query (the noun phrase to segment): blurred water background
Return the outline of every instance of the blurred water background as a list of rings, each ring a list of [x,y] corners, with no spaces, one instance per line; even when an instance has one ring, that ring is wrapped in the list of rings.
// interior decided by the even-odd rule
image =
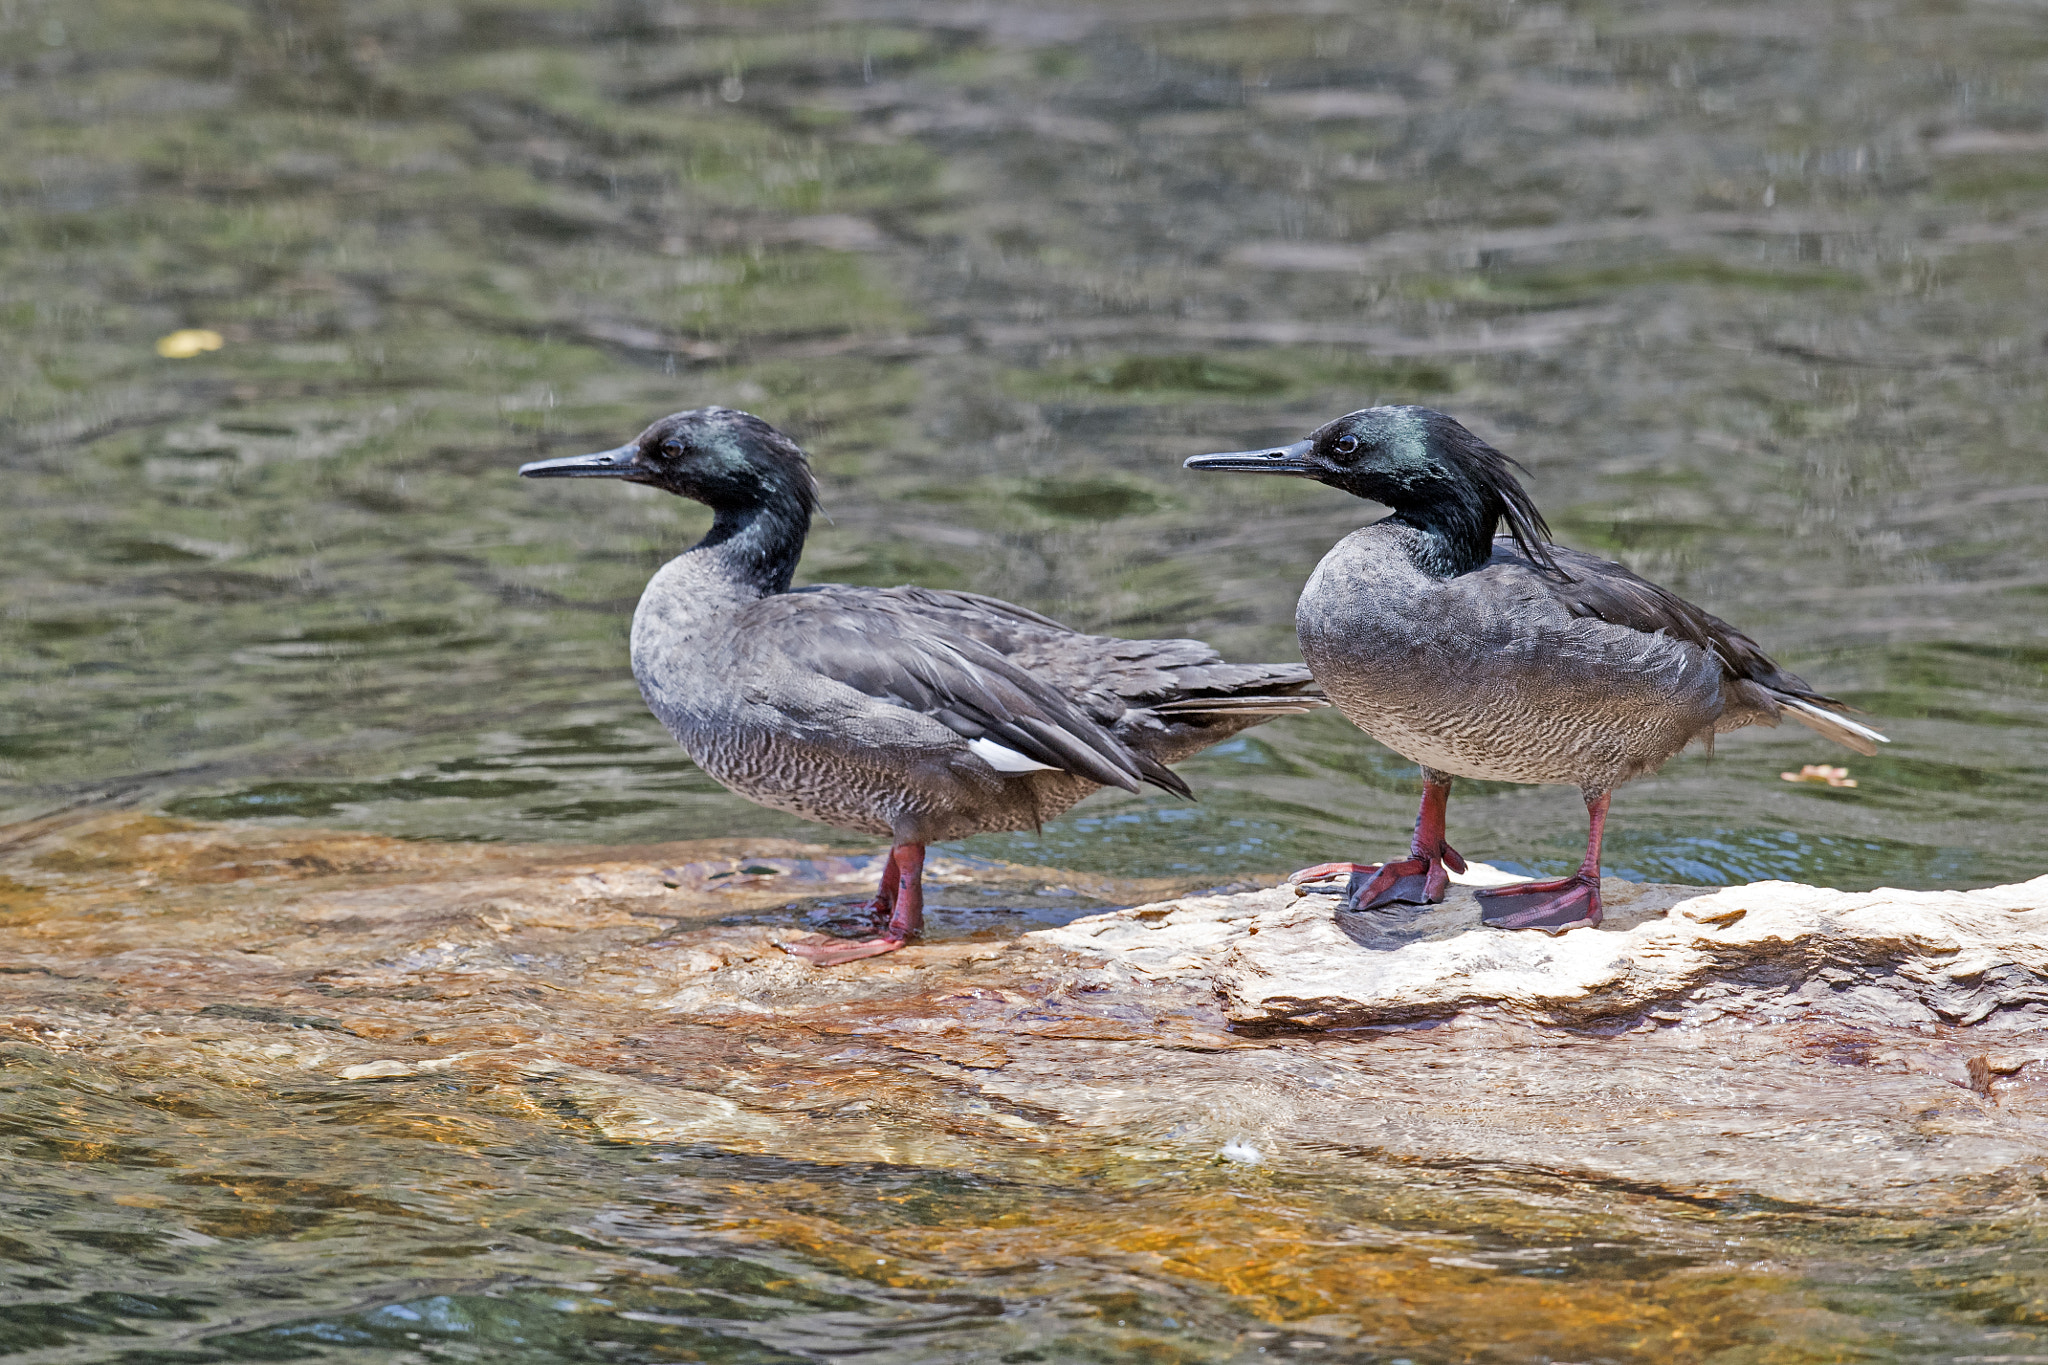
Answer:
[[[1517,457],[1562,540],[1613,555],[1737,623],[1817,685],[1865,708],[1896,743],[1864,761],[1795,728],[1730,736],[1617,799],[1608,870],[1702,884],[1779,875],[1849,887],[1978,885],[2041,873],[2048,774],[2048,354],[2048,10],[1988,0],[1587,0],[666,3],[662,0],[0,0],[0,816],[106,806],[459,840],[613,843],[739,834],[846,840],[730,798],[682,758],[636,697],[624,637],[640,584],[707,524],[703,509],[643,488],[521,483],[520,461],[617,445],[662,412],[718,401],[761,413],[811,450],[827,504],[800,579],[975,588],[1105,633],[1202,636],[1236,658],[1293,658],[1293,597],[1324,550],[1378,510],[1309,484],[1183,476],[1184,455],[1281,439],[1373,402],[1441,406]],[[602,1142],[543,1106],[491,1128],[447,1092],[147,1080],[23,1048],[8,1052],[4,1348],[53,1359],[958,1360],[1550,1359],[2040,1360],[2044,1257],[2027,1226],[1702,1204],[1535,1174],[1329,1159],[1240,1181],[1227,1165],[1087,1146],[994,1151],[985,1167],[837,1164]],[[1331,715],[1273,723],[1186,766],[1201,804],[1104,795],[1040,833],[976,840],[955,852],[1087,871],[1229,880],[1401,846],[1416,800],[1413,768]],[[1584,830],[1575,792],[1464,784],[1451,816],[1461,850],[1514,868],[1568,870]],[[948,1230],[1057,1227],[1048,1252],[949,1281]],[[1316,1261],[1343,1244],[1346,1294],[1395,1325],[1353,1343],[1314,1326]],[[1147,1219],[1237,1255],[1206,1270],[1086,1249]],[[497,1232],[470,1226],[484,1187],[521,1193]],[[1576,1296],[1573,1334],[1541,1336],[1550,1284]],[[1849,764],[1853,790],[1779,779],[1816,762]],[[188,1350],[138,1340],[249,1314]],[[934,1249],[909,1280],[868,1265],[910,1244]]]
[[[1199,635],[1239,658],[1293,657],[1292,599],[1322,551],[1379,510],[1317,486],[1184,476],[1183,455],[1286,438],[1356,406],[1416,400],[1451,410],[1520,460],[1562,540],[1613,555],[1743,626],[1797,671],[1870,711],[1896,744],[1861,763],[1799,729],[1739,735],[1623,795],[1608,858],[1624,874],[1709,883],[1779,875],[1848,886],[1977,884],[2039,871],[2048,686],[2043,240],[2048,224],[2048,22],[2034,5],[1043,5],[528,3],[10,3],[5,12],[4,303],[0,801],[15,817],[104,796],[194,816],[293,820],[443,838],[616,840],[820,831],[731,798],[693,769],[639,704],[623,644],[639,585],[707,523],[701,508],[646,489],[521,483],[518,462],[617,444],[661,412],[716,401],[757,410],[811,450],[827,503],[801,578],[991,591],[1097,632]],[[1101,797],[1040,835],[976,840],[972,852],[1042,864],[1231,877],[1398,845],[1413,815],[1414,770],[1333,715],[1270,725],[1190,767],[1202,804]],[[1564,871],[1582,837],[1575,793],[1466,784],[1453,827],[1471,856]],[[1855,790],[1782,783],[1782,770],[1847,760]],[[221,348],[171,360],[152,345],[179,328],[217,331]]]

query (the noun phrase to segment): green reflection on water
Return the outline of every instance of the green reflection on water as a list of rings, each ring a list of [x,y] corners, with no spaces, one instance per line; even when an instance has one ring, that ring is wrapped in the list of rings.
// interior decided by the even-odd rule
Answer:
[[[521,485],[520,461],[615,445],[662,411],[717,400],[758,410],[812,449],[828,499],[804,578],[988,590],[1093,630],[1201,635],[1237,658],[1289,656],[1293,596],[1322,550],[1374,511],[1315,488],[1182,480],[1184,455],[1290,438],[1353,406],[1423,400],[1457,411],[1523,461],[1555,526],[1708,605],[1895,736],[1850,792],[1781,783],[1778,773],[1842,755],[1793,730],[1734,736],[1616,798],[1610,869],[1649,878],[1955,886],[2038,874],[2047,775],[2042,595],[2040,33],[2026,11],[1902,3],[1875,20],[1811,3],[1734,11],[1398,5],[1349,12],[1000,9],[872,22],[798,3],[691,13],[643,4],[18,3],[0,16],[10,55],[0,145],[0,545],[0,806],[17,816],[103,795],[199,815],[321,821],[429,838],[631,841],[737,833],[840,839],[733,799],[687,764],[643,710],[624,665],[625,622],[646,575],[706,524],[698,509],[639,490]],[[1004,1149],[975,1171],[810,1168],[688,1149],[626,1150],[429,1085],[271,1093],[12,1066],[0,1346],[53,1359],[792,1359],[859,1349],[877,1358],[1248,1360],[1317,1347],[1316,1359],[1929,1360],[2039,1353],[2042,1249],[2029,1227],[1670,1207],[1628,1193],[1337,1161],[1287,1173],[1132,1159],[1079,1140],[1055,1161]],[[1410,767],[1328,714],[1270,725],[1187,765],[1201,805],[1103,796],[1041,832],[971,841],[973,852],[1030,863],[1226,880],[1404,845],[1415,793]],[[1584,819],[1573,793],[1465,783],[1450,812],[1459,847],[1510,867],[1568,869]],[[1506,1279],[1613,1287],[1574,1337],[1522,1298],[1512,1333],[1487,1314]],[[151,344],[184,326],[219,330],[222,350],[168,361]],[[1318,1284],[1374,1329],[1341,1335]],[[1241,1259],[1166,1244],[1188,1226]],[[1101,1249],[1103,1230],[1136,1227],[1160,1242]],[[681,1243],[727,1212],[741,1231]]]
[[[1776,771],[1831,754],[1781,736],[1733,738],[1715,764],[1624,795],[1616,830],[1628,871],[1719,880],[1767,866],[1842,881],[1983,881],[2032,870],[2043,697],[2025,460],[2043,403],[2021,278],[2033,248],[1997,225],[2028,208],[2026,96],[1962,110],[1939,76],[1958,55],[2017,73],[2024,46],[1997,16],[1902,18],[1932,65],[1885,65],[1859,35],[1822,18],[1799,42],[1603,18],[1574,57],[1489,13],[1113,25],[1084,42],[1051,17],[1028,38],[910,22],[845,22],[782,6],[698,25],[638,11],[470,5],[443,20],[299,0],[243,13],[192,3],[16,19],[40,64],[6,93],[5,392],[11,472],[0,776],[16,814],[117,788],[185,812],[349,821],[428,837],[629,839],[803,827],[730,800],[669,755],[623,673],[623,624],[645,575],[704,524],[697,510],[641,491],[526,487],[509,476],[522,459],[613,444],[664,409],[713,399],[756,407],[814,449],[834,520],[815,535],[806,577],[993,590],[1092,629],[1205,636],[1237,656],[1288,654],[1291,597],[1321,549],[1372,511],[1314,489],[1221,487],[1177,476],[1183,454],[1291,436],[1353,405],[1422,399],[1456,407],[1527,462],[1555,524],[1698,597],[1900,733],[1852,796],[1777,791]],[[1308,767],[1199,759],[1205,804],[1191,812],[1103,799],[1046,834],[986,846],[1130,872],[1163,860],[1226,878],[1399,841],[1411,794],[1398,766],[1327,718],[1261,732]],[[1575,812],[1501,791],[1462,799],[1468,842],[1519,866],[1565,857]],[[167,362],[148,344],[181,325],[221,330],[222,350]],[[1444,75],[1480,51],[1521,75],[1497,89]],[[1795,50],[1874,76],[1812,84]],[[1568,341],[1505,344],[1498,329],[1556,324]],[[614,747],[563,748],[563,722]]]

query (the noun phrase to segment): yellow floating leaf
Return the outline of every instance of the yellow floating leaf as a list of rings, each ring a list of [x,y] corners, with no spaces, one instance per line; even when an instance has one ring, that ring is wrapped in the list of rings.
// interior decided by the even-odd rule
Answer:
[[[182,329],[166,335],[156,342],[155,349],[160,356],[176,359],[193,358],[201,353],[220,349],[224,344],[224,339],[218,332],[208,329]]]
[[[1804,764],[1798,773],[1780,772],[1781,779],[1788,782],[1820,782],[1832,787],[1856,788],[1859,783],[1849,776],[1847,768],[1821,764]]]

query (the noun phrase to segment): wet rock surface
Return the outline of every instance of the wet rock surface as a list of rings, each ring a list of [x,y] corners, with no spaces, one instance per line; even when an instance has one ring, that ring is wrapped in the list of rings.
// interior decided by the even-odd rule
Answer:
[[[0,1344],[32,1365],[103,1359],[108,1341],[184,1360],[487,1358],[509,1360],[1265,1360],[1281,1352],[1331,1360],[1800,1360],[1840,1351],[2026,1354],[2041,1348],[2039,1190],[2048,1144],[2048,1038],[2017,974],[2039,975],[2033,888],[1906,901],[1781,888],[1612,887],[1609,926],[1555,940],[1472,929],[1467,896],[1414,919],[1337,920],[1325,898],[1100,879],[940,856],[932,865],[929,938],[890,956],[818,970],[777,945],[870,892],[875,860],[767,838],[605,849],[466,845],[115,815],[0,830]],[[1305,1006],[1399,1019],[1310,1029]]]
[[[932,938],[883,959],[820,970],[780,950],[813,917],[868,893],[873,861],[767,840],[588,851],[456,846],[123,818],[23,834],[7,861],[7,1030],[25,1043],[149,1073],[271,1085],[460,1078],[505,1097],[537,1084],[606,1138],[842,1161],[971,1166],[984,1141],[1053,1145],[1078,1132],[1209,1154],[1238,1147],[1262,1160],[1336,1151],[1418,1162],[1504,1164],[1709,1200],[1734,1196],[1840,1208],[1937,1210],[2030,1201],[2048,1153],[2048,880],[1968,893],[1841,893],[1774,882],[1718,891],[1610,882],[1607,924],[1558,937],[1483,929],[1467,889],[1425,914],[1336,915],[1332,899],[1279,889],[1159,899],[1168,883],[1047,884],[1030,870],[941,860],[934,867]]]

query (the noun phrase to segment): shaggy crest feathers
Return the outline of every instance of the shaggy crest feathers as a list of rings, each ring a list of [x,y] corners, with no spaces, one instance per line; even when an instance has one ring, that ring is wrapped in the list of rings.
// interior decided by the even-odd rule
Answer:
[[[1479,513],[1483,524],[1477,527],[1475,538],[1490,542],[1498,524],[1505,523],[1506,531],[1521,552],[1533,565],[1567,583],[1575,580],[1552,553],[1552,533],[1546,520],[1514,472],[1529,473],[1523,464],[1490,445],[1452,417],[1431,409],[1416,409],[1432,435],[1432,447],[1475,486],[1483,501]]]

